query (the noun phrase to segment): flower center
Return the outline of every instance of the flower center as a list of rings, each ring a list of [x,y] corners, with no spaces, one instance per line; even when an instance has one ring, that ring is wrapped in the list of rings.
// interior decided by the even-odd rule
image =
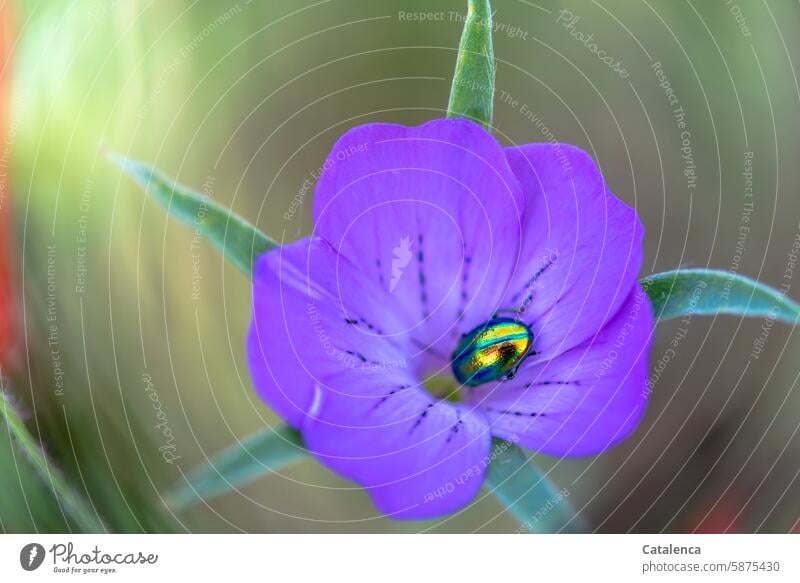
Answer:
[[[423,384],[424,389],[437,399],[453,402],[458,402],[462,400],[462,396],[460,390],[461,386],[452,375],[445,373],[440,374],[436,374],[424,377]]]

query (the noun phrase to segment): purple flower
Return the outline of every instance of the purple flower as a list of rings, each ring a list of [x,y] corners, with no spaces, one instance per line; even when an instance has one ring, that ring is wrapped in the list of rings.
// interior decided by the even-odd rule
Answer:
[[[442,119],[415,128],[377,123],[354,128],[342,136],[327,159],[315,193],[313,235],[260,256],[254,271],[253,320],[248,339],[249,364],[258,393],[274,410],[301,433],[310,451],[325,465],[366,488],[381,511],[395,518],[427,518],[458,510],[479,492],[489,460],[492,435],[555,457],[600,453],[629,435],[642,417],[647,399],[646,379],[653,318],[649,300],[636,282],[642,258],[643,228],[635,212],[609,192],[595,163],[585,152],[566,144],[533,144],[505,149],[480,126],[464,120]],[[452,367],[461,336],[491,321],[499,310],[513,310],[501,316],[519,320],[534,337],[513,373],[481,384],[457,382]]]

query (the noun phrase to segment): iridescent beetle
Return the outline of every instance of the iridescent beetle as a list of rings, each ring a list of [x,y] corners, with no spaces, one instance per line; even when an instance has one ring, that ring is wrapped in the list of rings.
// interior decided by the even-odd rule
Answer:
[[[517,318],[498,317],[496,313],[489,321],[482,324],[462,336],[452,356],[452,371],[461,385],[475,386],[505,377],[512,378],[525,358],[533,354],[532,349],[534,335],[528,326]]]

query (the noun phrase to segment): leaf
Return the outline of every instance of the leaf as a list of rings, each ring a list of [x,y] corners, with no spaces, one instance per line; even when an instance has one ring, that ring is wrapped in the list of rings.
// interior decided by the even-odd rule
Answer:
[[[689,315],[705,315],[728,314],[755,317],[764,317],[796,324],[800,318],[800,306],[783,293],[758,282],[732,272],[720,270],[686,269],[659,273],[643,279],[641,283],[651,300],[657,319],[664,320]]]
[[[171,180],[159,171],[140,162],[126,158],[113,152],[106,152],[107,157],[135,180],[145,191],[171,214],[190,227],[196,229],[246,275],[251,276],[254,260],[262,253],[277,246],[276,242],[231,210],[205,196]]]
[[[570,494],[566,488],[558,490],[534,464],[523,450],[509,442],[494,438],[485,485],[521,524],[520,532],[551,533],[572,533],[587,532],[587,528],[582,519],[571,507],[566,499]]]
[[[84,533],[107,533],[108,530],[96,511],[82,495],[69,484],[55,464],[47,456],[36,440],[26,427],[20,415],[14,407],[0,379],[0,421],[4,421],[9,435],[17,448],[34,468],[41,479],[50,489],[56,498],[61,509],[75,524]]]
[[[449,99],[447,117],[462,117],[481,123],[487,130],[491,127],[495,81],[495,66],[492,39],[492,12],[489,0],[468,0],[468,11],[459,47],[457,61]]]
[[[251,483],[263,476],[277,471],[305,457],[308,453],[298,432],[286,426],[264,430],[224,450],[185,477],[186,482],[167,495],[168,504],[175,509],[184,509],[202,500],[207,500]],[[533,532],[584,532],[586,527],[564,499],[570,494],[564,490],[558,491],[518,447],[501,440],[495,440],[485,484],[522,524],[521,528]]]
[[[287,426],[281,426],[277,428],[269,428],[233,445],[214,456],[209,462],[194,470],[185,477],[186,482],[168,494],[168,504],[172,507],[178,509],[194,504],[202,499],[206,500],[248,484],[264,475],[275,472],[305,457],[308,453],[303,444],[299,433]]]

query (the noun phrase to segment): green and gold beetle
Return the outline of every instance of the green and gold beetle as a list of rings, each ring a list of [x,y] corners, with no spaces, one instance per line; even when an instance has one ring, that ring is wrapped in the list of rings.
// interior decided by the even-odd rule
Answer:
[[[495,314],[493,318],[470,331],[462,336],[452,355],[452,370],[459,383],[463,385],[474,386],[503,378],[512,378],[524,359],[533,354],[532,350],[534,335],[526,324],[516,318],[499,317]]]

